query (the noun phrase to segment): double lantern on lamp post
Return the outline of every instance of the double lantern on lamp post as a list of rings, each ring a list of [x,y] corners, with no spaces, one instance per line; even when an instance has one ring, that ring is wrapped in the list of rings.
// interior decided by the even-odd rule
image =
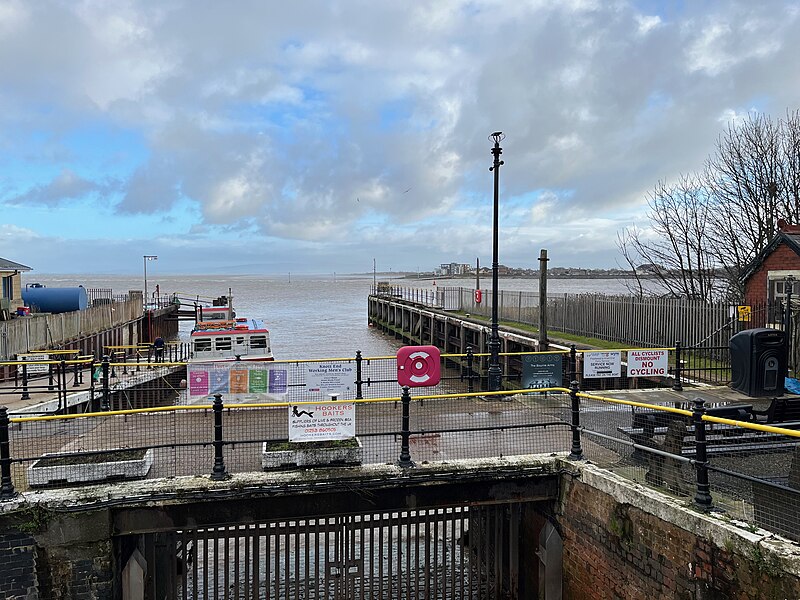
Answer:
[[[498,323],[498,234],[499,200],[499,167],[505,163],[499,159],[503,149],[498,145],[506,136],[501,132],[495,132],[489,136],[489,140],[495,142],[491,152],[494,158],[492,167],[488,169],[494,173],[493,221],[492,274],[492,306],[490,339],[488,344],[490,355],[488,369],[488,391],[493,392],[501,390],[502,373],[499,360],[500,341]]]

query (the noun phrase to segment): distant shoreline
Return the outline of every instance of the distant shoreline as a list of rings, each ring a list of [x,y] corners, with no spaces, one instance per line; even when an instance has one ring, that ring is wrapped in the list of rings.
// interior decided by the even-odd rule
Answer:
[[[625,274],[621,273],[610,274],[596,273],[568,274],[564,273],[547,273],[547,279],[636,279],[637,275],[630,273]],[[437,276],[427,275],[423,276],[411,275],[406,275],[393,277],[394,279],[417,280],[449,280],[460,281],[462,280],[473,281],[477,278],[475,274],[452,276]],[[514,275],[504,274],[499,276],[500,279],[539,279],[539,274],[531,275]],[[654,275],[638,275],[639,279],[655,279]],[[481,279],[491,279],[492,273],[485,273],[480,276]]]

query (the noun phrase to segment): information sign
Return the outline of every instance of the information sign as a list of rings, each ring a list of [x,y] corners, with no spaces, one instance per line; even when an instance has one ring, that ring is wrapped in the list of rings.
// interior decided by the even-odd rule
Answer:
[[[306,363],[306,391],[326,394],[345,394],[352,391],[355,384],[355,365],[351,363],[337,362],[314,362]]]
[[[668,350],[630,350],[627,354],[627,377],[658,376],[667,376],[668,372]]]
[[[521,388],[538,389],[552,387],[561,387],[563,383],[562,379],[563,375],[563,355],[559,353],[542,353],[538,354],[527,354],[522,356],[522,371]]]
[[[316,441],[349,439],[355,437],[355,404],[351,402],[329,402],[325,403],[308,403],[290,404],[289,409],[289,441]]]
[[[737,310],[738,322],[747,322],[751,321],[752,307],[748,305],[737,305]]]
[[[26,370],[29,375],[34,374],[45,374],[49,372],[50,368],[50,364],[41,364],[41,361],[49,361],[50,359],[49,354],[43,353],[34,353],[30,354],[18,354],[17,359],[31,364],[26,364]]]
[[[583,376],[586,378],[596,378],[619,377],[621,374],[621,351],[591,351],[583,353]]]

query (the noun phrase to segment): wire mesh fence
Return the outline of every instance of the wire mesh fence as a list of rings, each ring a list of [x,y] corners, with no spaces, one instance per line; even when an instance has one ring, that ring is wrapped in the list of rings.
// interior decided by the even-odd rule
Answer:
[[[253,472],[267,467],[264,456],[270,443],[288,443],[290,414],[298,406],[288,402],[256,405],[236,404],[215,411],[211,404],[47,417],[17,417],[7,420],[9,459],[14,489],[144,477],[153,478],[211,473],[215,463],[215,424],[224,432],[220,442],[227,472]],[[427,395],[408,400],[409,427],[403,428],[403,399],[399,397],[355,402],[355,430],[360,446],[358,464],[396,463],[402,452],[404,439],[413,461],[451,460],[568,451],[570,436],[567,420],[569,398],[560,392],[540,391],[501,396],[461,395]],[[328,408],[336,408],[347,401],[328,402]]]
[[[722,510],[725,518],[735,520],[752,529],[763,528],[800,542],[798,504],[800,494],[800,422],[770,422],[770,409],[759,410],[748,404],[723,404],[706,406],[703,401],[651,405],[581,394],[581,425],[583,433],[583,449],[586,457],[601,466],[637,482],[657,488],[676,497],[691,498],[703,507]],[[698,430],[698,414],[702,424]]]
[[[502,355],[507,390],[497,395],[483,392],[487,354],[442,354],[442,380],[435,386],[414,388],[405,403],[398,377],[396,357],[356,357],[313,361],[271,362],[270,367],[285,371],[286,392],[276,402],[267,402],[259,395],[243,399],[223,391],[220,411],[214,412],[209,395],[194,398],[172,381],[176,404],[133,409],[120,393],[108,408],[124,409],[45,417],[13,414],[5,430],[9,486],[22,490],[35,486],[83,483],[79,472],[94,470],[96,479],[212,474],[222,457],[226,473],[260,471],[268,466],[265,453],[273,444],[288,443],[291,411],[305,403],[331,403],[333,397],[309,374],[322,363],[333,363],[344,370],[345,389],[334,394],[337,402],[353,402],[359,464],[414,463],[541,453],[566,453],[574,449],[574,434],[580,430],[584,456],[601,466],[680,498],[702,500],[704,493],[731,518],[799,539],[797,512],[800,485],[799,430],[796,399],[755,399],[748,404],[706,403],[699,407],[664,389],[692,382],[693,357],[686,358],[686,350],[665,349],[669,366],[665,375],[630,376],[643,362],[630,350],[604,353],[619,364],[620,373],[599,373],[598,362],[588,352],[552,353],[514,353]],[[574,423],[567,383],[574,380],[579,391],[579,426]],[[157,365],[141,365],[142,377],[158,380]],[[696,414],[701,409],[704,439],[699,441]],[[215,441],[215,413],[219,419],[222,437]],[[699,476],[703,472],[709,483],[703,491]],[[116,363],[118,375],[130,364]],[[636,387],[630,391],[609,392],[614,388]],[[109,381],[114,363],[107,364]]]

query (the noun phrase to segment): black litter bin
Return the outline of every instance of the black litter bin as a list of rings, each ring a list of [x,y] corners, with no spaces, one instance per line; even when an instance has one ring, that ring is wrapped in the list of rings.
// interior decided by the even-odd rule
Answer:
[[[729,344],[731,357],[731,387],[751,397],[776,396],[782,395],[787,367],[787,357],[784,331],[767,328],[758,328],[743,331],[731,337]]]

